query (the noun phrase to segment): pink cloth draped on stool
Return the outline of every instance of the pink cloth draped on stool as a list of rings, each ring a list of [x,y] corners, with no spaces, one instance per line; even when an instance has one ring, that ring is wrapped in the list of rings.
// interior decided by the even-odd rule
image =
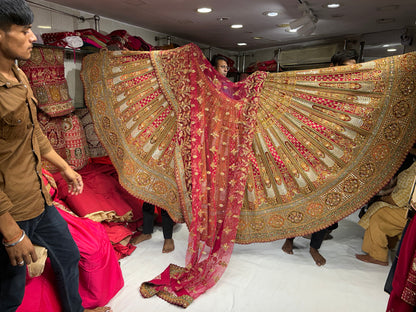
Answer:
[[[117,172],[112,165],[105,164],[89,163],[81,169],[76,171],[82,176],[84,184],[84,189],[82,193],[75,196],[68,193],[67,187],[66,183],[59,173],[54,173],[54,178],[57,184],[59,191],[59,198],[64,201],[75,214],[82,217],[86,217],[92,220],[99,222],[105,221],[110,222],[125,222],[134,221],[141,218],[141,209],[143,201],[131,195],[119,184]]]
[[[81,257],[79,264],[80,281],[79,290],[82,300],[84,308],[94,308],[98,306],[103,306],[124,286],[124,281],[120,267],[115,253],[104,228],[101,224],[86,218],[80,218],[62,209],[68,209],[63,202],[58,200],[55,205],[62,216],[68,224],[68,227],[79,249]],[[59,299],[55,283],[55,276],[51,267],[49,259],[48,258],[46,264],[43,274],[38,277],[31,278],[27,275],[27,284],[24,299],[17,312],[60,312],[61,310]],[[43,170],[43,179],[46,185],[50,184],[45,176],[50,180],[53,176],[45,170]],[[52,196],[56,196],[56,190],[51,186],[50,191]]]
[[[125,190],[118,181],[118,175],[115,169],[111,163],[98,163],[93,161],[77,171],[82,176],[84,184],[84,188],[82,193],[76,196],[68,193],[67,187],[66,183],[59,173],[53,173],[59,192],[59,196],[76,215],[90,219],[102,223],[113,246],[118,259],[122,258],[129,255],[137,248],[129,243],[125,244],[120,244],[120,242],[129,236],[133,235],[142,224],[142,210],[143,200],[136,198]]]

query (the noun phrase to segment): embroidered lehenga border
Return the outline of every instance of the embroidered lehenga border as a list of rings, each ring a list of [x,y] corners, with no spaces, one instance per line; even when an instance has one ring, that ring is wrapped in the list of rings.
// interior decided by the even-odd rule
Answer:
[[[156,279],[141,286],[143,296],[157,295],[175,304],[186,306],[218,280],[228,264],[234,242],[241,243],[263,242],[310,233],[328,226],[348,215],[361,206],[390,179],[415,141],[416,54],[408,54],[350,66],[281,73],[257,72],[241,82],[233,83],[218,74],[195,45],[191,44],[174,50],[145,52],[103,52],[84,58],[82,73],[86,102],[91,112],[97,133],[108,152],[119,174],[121,184],[134,195],[166,209],[175,221],[187,223],[190,233],[185,269],[172,265]]]

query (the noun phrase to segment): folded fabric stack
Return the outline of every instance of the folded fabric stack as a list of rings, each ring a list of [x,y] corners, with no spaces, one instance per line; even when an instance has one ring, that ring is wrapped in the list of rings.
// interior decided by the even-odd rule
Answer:
[[[116,30],[107,35],[105,35],[91,28],[81,29],[70,32],[64,32],[46,33],[41,35],[44,45],[77,49],[81,48],[88,51],[95,52],[103,48],[107,48],[111,50],[122,50],[145,51],[149,51],[155,48],[140,37],[131,35],[125,30]]]
[[[248,66],[246,72],[248,73],[252,73],[256,71],[260,71],[275,72],[277,71],[277,64],[276,60],[272,59],[274,60],[263,61],[261,62],[257,62]]]
[[[129,34],[126,30],[116,30],[107,35],[112,38],[108,44],[109,47],[112,46],[116,47],[116,49],[121,50],[125,49],[129,50],[138,51],[149,51],[154,49],[154,47],[148,43],[138,36],[133,36]]]
[[[80,32],[57,32],[55,33],[45,33],[41,35],[42,40],[45,45],[68,48],[79,48],[83,46],[83,43]]]

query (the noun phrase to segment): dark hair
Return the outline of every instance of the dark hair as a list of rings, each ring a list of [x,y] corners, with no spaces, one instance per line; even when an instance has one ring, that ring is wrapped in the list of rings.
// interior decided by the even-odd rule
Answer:
[[[214,55],[211,60],[211,63],[215,68],[219,60],[224,60],[228,65],[228,59],[224,56],[217,54],[218,55]]]
[[[23,26],[32,24],[34,19],[33,12],[24,0],[0,0],[0,30],[8,31],[12,25],[16,25]]]
[[[335,53],[331,58],[331,63],[335,66],[343,65],[345,61],[350,60],[355,60],[357,63],[358,59],[358,54],[356,50],[354,49],[349,49],[347,50],[342,50]]]

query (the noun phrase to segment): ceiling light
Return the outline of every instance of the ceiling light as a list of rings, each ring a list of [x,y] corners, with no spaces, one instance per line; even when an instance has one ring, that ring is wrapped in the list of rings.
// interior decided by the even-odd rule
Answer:
[[[274,11],[265,11],[267,12],[263,12],[262,14],[267,16],[272,17],[278,16],[278,12]]]
[[[199,13],[208,13],[212,12],[212,9],[210,8],[205,7],[201,8],[198,8],[197,11]]]
[[[335,8],[339,8],[340,6],[340,4],[338,3],[329,3],[325,6],[327,6],[327,8],[332,8],[330,9]]]
[[[390,48],[386,50],[388,51],[386,52],[394,52],[398,50],[395,48]]]
[[[51,29],[51,26],[45,26],[47,25],[44,26],[40,25],[38,26],[37,27],[37,28],[42,29]]]
[[[216,19],[219,21],[226,21],[230,18],[226,17],[220,17]]]
[[[241,42],[236,44],[239,46],[246,46],[247,44],[248,43]]]
[[[398,46],[402,44],[400,43],[396,43],[392,42],[394,43],[384,44],[383,43],[382,47],[392,47],[393,49],[394,46]]]
[[[243,28],[243,25],[241,24],[234,24],[230,26],[232,27],[230,28],[236,29]]]
[[[297,31],[297,29],[294,29],[288,28],[284,30],[287,32],[294,33],[298,32]]]
[[[264,38],[263,37],[257,36],[256,37],[252,37],[252,39],[256,40],[260,40]]]

